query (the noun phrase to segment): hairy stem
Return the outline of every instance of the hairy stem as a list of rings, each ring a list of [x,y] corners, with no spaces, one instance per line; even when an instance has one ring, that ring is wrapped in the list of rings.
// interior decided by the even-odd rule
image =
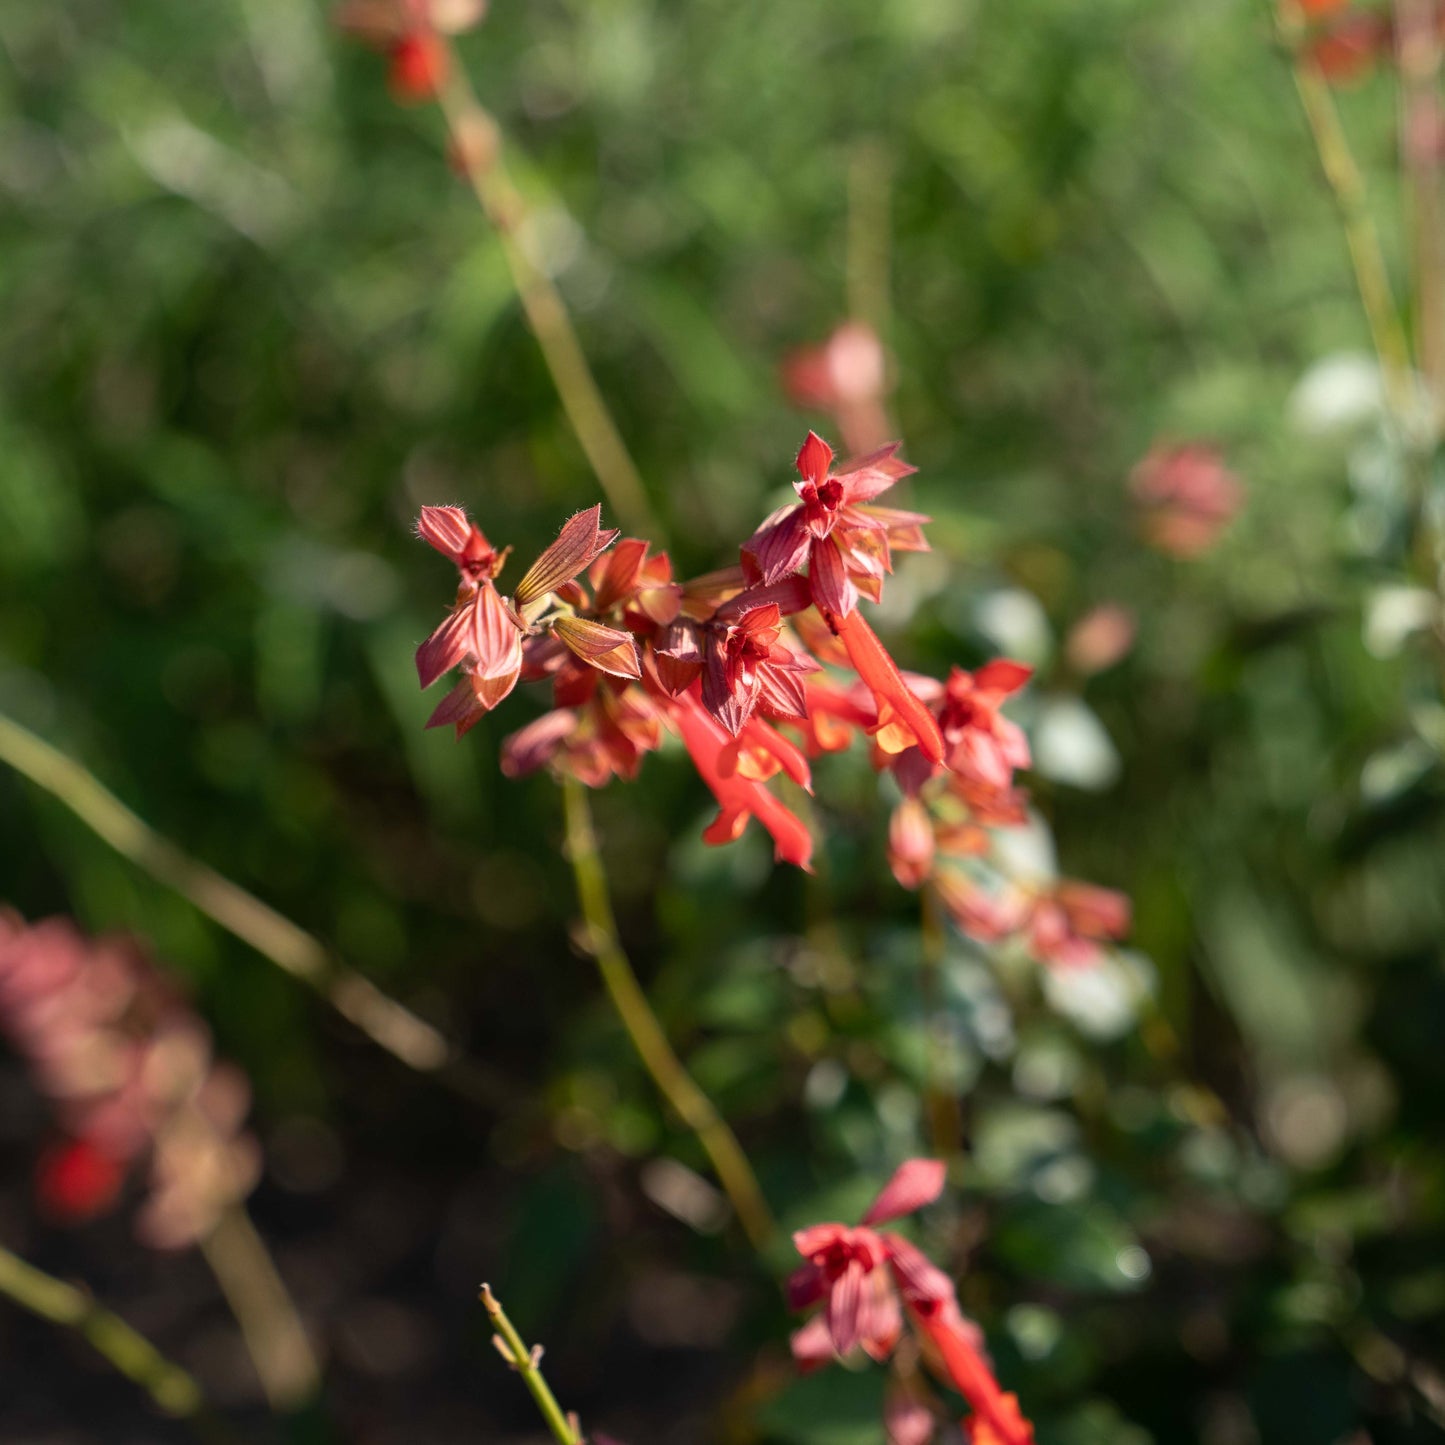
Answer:
[[[153,1345],[120,1318],[97,1304],[88,1293],[46,1274],[0,1246],[0,1291],[20,1306],[54,1324],[76,1330],[118,1371],[148,1392],[157,1407],[171,1416],[193,1420],[215,1431],[199,1386],[191,1375],[162,1356]]]
[[[761,1252],[768,1246],[778,1230],[748,1160],[731,1129],[686,1070],[672,1048],[620,944],[584,785],[569,777],[563,780],[567,849],[587,930],[586,946],[596,960],[604,984],[642,1062],[679,1117],[697,1135],[751,1243]]]
[[[541,1348],[527,1348],[488,1285],[482,1284],[480,1297],[496,1330],[493,1341],[501,1356],[522,1378],[559,1445],[583,1445],[582,1437],[572,1421],[565,1415],[540,1370]]]
[[[273,1410],[291,1414],[313,1400],[320,1392],[320,1371],[302,1322],[267,1248],[242,1204],[231,1205],[201,1243],[202,1252],[239,1326],[264,1391]]]
[[[123,857],[187,899],[194,907],[288,973],[310,986],[367,1036],[412,1069],[435,1074],[469,1098],[494,1103],[505,1093],[474,1061],[463,1059],[439,1031],[331,956],[322,943],[244,889],[192,857],[148,825],[83,766],[7,716],[0,714],[0,759],[63,804]]]
[[[450,132],[453,155],[497,235],[526,320],[538,344],[569,423],[617,517],[628,531],[656,540],[661,536],[640,476],[590,369],[562,295],[544,270],[535,263],[517,237],[526,205],[503,163],[497,124],[477,99],[456,57],[438,99]]]

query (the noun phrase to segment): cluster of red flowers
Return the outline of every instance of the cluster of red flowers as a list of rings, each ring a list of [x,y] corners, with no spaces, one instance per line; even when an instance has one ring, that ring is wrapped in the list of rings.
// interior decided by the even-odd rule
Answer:
[[[260,1150],[244,1128],[250,1089],[240,1070],[214,1060],[209,1030],[173,993],[132,944],[118,939],[87,940],[69,921],[54,918],[29,927],[17,916],[0,908],[0,1030],[29,1065],[31,1076],[54,1107],[63,1136],[42,1155],[36,1173],[41,1208],[59,1221],[77,1223],[98,1216],[116,1204],[128,1175],[143,1161],[149,1161],[148,1193],[136,1220],[139,1236],[155,1248],[182,1248],[208,1233],[223,1208],[249,1194],[259,1176]]]
[[[892,1357],[903,1335],[905,1311],[925,1363],[966,1397],[974,1413],[967,1425],[972,1445],[1026,1445],[1033,1440],[1032,1427],[1021,1413],[1016,1397],[1000,1390],[984,1351],[981,1331],[959,1311],[953,1281],[903,1236],[875,1228],[932,1203],[942,1191],[946,1169],[940,1160],[914,1159],[903,1164],[880,1192],[857,1227],[827,1222],[796,1232],[793,1243],[806,1262],[789,1279],[790,1304],[799,1310],[822,1302],[823,1308],[792,1337],[792,1349],[801,1369],[811,1369],[860,1351],[880,1363]],[[886,1410],[889,1440],[921,1445],[933,1438],[939,1421],[938,1408],[912,1379],[890,1393]]]
[[[878,602],[895,553],[926,550],[922,514],[877,505],[876,498],[913,471],[890,445],[841,468],[824,440],[810,432],[797,457],[796,502],[778,510],[743,544],[738,565],[683,584],[674,580],[669,559],[639,540],[601,529],[599,507],[574,516],[506,598],[495,585],[509,549],[497,550],[458,507],[424,507],[419,534],[457,566],[461,582],[452,611],[416,654],[423,688],[455,668],[463,677],[432,714],[429,726],[453,725],[460,737],[523,680],[550,679],[555,707],[503,744],[502,770],[513,777],[549,764],[595,787],[614,776],[631,778],[668,730],[677,733],[720,807],[706,841],[729,842],[755,817],[773,837],[778,858],[808,867],[813,843],[806,825],[765,783],[780,772],[810,790],[810,756],[846,748],[860,732],[870,739],[874,766],[893,775],[905,797],[893,820],[890,851],[895,873],[908,888],[930,882],[961,928],[984,940],[1020,934],[1043,959],[1079,963],[1127,927],[1128,904],[1117,895],[1078,884],[1042,885],[985,879],[979,872],[994,830],[1025,822],[1025,802],[1013,774],[1030,761],[1026,738],[1000,707],[1031,675],[1023,665],[1000,659],[972,674],[956,668],[946,682],[901,672],[861,613],[861,601]]]

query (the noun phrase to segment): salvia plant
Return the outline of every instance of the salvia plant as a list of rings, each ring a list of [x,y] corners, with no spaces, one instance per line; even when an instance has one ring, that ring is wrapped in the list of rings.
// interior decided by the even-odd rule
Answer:
[[[876,1176],[901,1159],[855,1222],[813,1217],[783,1245],[765,1192],[732,1128],[680,1059],[622,948],[587,799],[590,790],[633,782],[653,752],[684,754],[716,809],[702,842],[725,849],[754,827],[769,838],[775,863],[812,873],[825,847],[824,759],[849,752],[866,759],[883,847],[872,864],[921,900],[919,939],[934,951],[958,938],[1006,984],[1126,978],[1147,1011],[1149,966],[1124,948],[1133,922],[1126,894],[1057,872],[1053,840],[1023,781],[1034,760],[1021,717],[1035,668],[1007,654],[932,676],[899,663],[871,621],[907,554],[927,553],[930,517],[906,505],[911,466],[889,412],[896,367],[875,326],[857,315],[783,360],[777,381],[794,404],[828,415],[839,449],[809,430],[792,460],[791,496],[695,577],[678,576],[642,483],[595,383],[557,288],[520,239],[529,205],[509,174],[500,126],[472,93],[451,42],[485,19],[486,0],[343,0],[337,25],[384,58],[388,91],[403,105],[435,101],[445,116],[450,161],[495,228],[514,288],[573,430],[606,500],[565,518],[554,541],[529,561],[495,540],[492,522],[446,500],[421,506],[415,533],[455,569],[457,587],[413,659],[422,691],[450,679],[425,724],[464,736],[504,705],[520,723],[500,744],[498,766],[508,780],[549,773],[563,789],[566,840],[585,926],[578,932],[648,1073],[705,1154],[742,1233],[794,1318],[785,1345],[797,1375],[885,1368],[880,1428],[890,1445],[1031,1445],[1037,1411],[1003,1382],[953,1254],[927,1249],[929,1220],[957,1207],[972,1179],[948,1120],[934,1129],[933,1156],[896,1148]],[[262,1170],[244,1074],[216,1057],[209,1029],[140,943],[0,910],[0,1030],[47,1108],[54,1135],[34,1165],[38,1208],[52,1221],[80,1225],[134,1200],[136,1235],[155,1250],[200,1249],[239,1320],[259,1376],[278,1413],[299,1413],[318,1399],[321,1375],[307,1333],[245,1209]],[[1372,530],[1400,634],[1440,634],[1441,506],[1431,467],[1445,385],[1445,329],[1422,295],[1416,375],[1329,89],[1394,64],[1406,93],[1402,165],[1415,190],[1418,251],[1438,251],[1432,170],[1445,134],[1428,82],[1439,66],[1441,8],[1430,0],[1379,6],[1336,0],[1281,0],[1274,14],[1344,219],[1379,358],[1380,430],[1396,510]],[[322,995],[378,1046],[471,1099],[488,1096],[496,1081],[439,1030],[340,965],[319,942],[154,834],[77,764],[0,718],[3,757],[68,804],[113,845]],[[1246,491],[1219,443],[1161,434],[1135,465],[1127,485],[1139,538],[1174,562],[1203,558],[1235,522]],[[215,1429],[195,1382],[92,1300],[0,1249],[0,1289],[46,1318],[77,1328],[165,1409]],[[480,1297],[500,1359],[518,1376],[561,1445],[619,1445],[564,1408],[496,1293],[483,1284]],[[1123,603],[1104,600],[1075,622],[1059,650],[1078,678],[1112,667],[1132,650],[1141,620]],[[1207,1088],[1175,1079],[1174,1115],[1216,1125],[1227,1109]],[[1173,1068],[1176,1043],[1158,1016],[1145,1046],[1161,1069]],[[1438,703],[1411,741],[1441,751]],[[1386,1374],[1396,1360],[1369,1337],[1358,1348]],[[1422,1398],[1440,1394],[1438,1374],[1410,1376]]]

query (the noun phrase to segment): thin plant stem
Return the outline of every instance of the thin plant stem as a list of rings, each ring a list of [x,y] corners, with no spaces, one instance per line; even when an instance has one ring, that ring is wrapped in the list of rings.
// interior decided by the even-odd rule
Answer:
[[[641,1060],[665,1098],[698,1139],[707,1154],[749,1240],[759,1252],[765,1251],[778,1230],[749,1162],[731,1129],[689,1074],[673,1050],[621,946],[608,893],[605,872],[584,787],[569,776],[563,780],[567,849],[586,926],[586,946],[596,961],[606,990]]]
[[[263,1389],[273,1410],[283,1413],[294,1413],[315,1399],[320,1391],[320,1369],[297,1310],[268,1250],[243,1205],[233,1204],[224,1211],[212,1231],[201,1240],[200,1248],[240,1328]]]
[[[573,1420],[564,1413],[540,1370],[541,1346],[527,1347],[488,1285],[482,1284],[480,1298],[496,1331],[492,1340],[502,1358],[520,1375],[535,1401],[554,1438],[561,1445],[583,1445],[583,1439]]]
[[[1438,93],[1441,61],[1435,0],[1395,0],[1397,62],[1400,75],[1400,151],[1413,228],[1413,255],[1416,346],[1422,372],[1437,415],[1445,408],[1445,239],[1442,222],[1439,170],[1435,154],[1439,139],[1441,115]]]
[[[853,150],[849,159],[846,281],[849,315],[869,325],[881,337],[886,337],[890,311],[889,303],[891,158],[885,145],[879,140],[863,140]]]
[[[661,535],[640,476],[593,375],[562,296],[546,272],[535,263],[517,236],[526,213],[525,203],[500,155],[500,133],[495,120],[481,105],[455,55],[437,97],[451,136],[453,155],[497,235],[524,315],[538,344],[569,423],[617,517],[627,530],[657,540]]]
[[[193,906],[289,974],[311,987],[370,1039],[412,1069],[437,1075],[469,1098],[495,1103],[511,1094],[471,1060],[463,1058],[439,1031],[333,957],[321,942],[255,896],[189,855],[139,817],[82,765],[4,714],[0,714],[0,760],[62,803],[103,840],[137,867],[187,899]]]
[[[962,1136],[962,1119],[957,1096],[940,1083],[940,1042],[933,1027],[940,1011],[943,967],[947,946],[947,934],[940,902],[932,885],[926,882],[920,891],[921,980],[925,1033],[925,1077],[924,1100],[934,1152],[941,1158],[950,1158],[959,1147]]]
[[[188,1372],[163,1357],[150,1342],[112,1312],[99,1305],[87,1292],[46,1274],[0,1245],[0,1292],[28,1311],[56,1325],[75,1330],[118,1371],[146,1391],[159,1409],[171,1416],[191,1420],[216,1433],[201,1388]]]
[[[1378,232],[1367,207],[1364,183],[1326,80],[1305,58],[1300,43],[1305,28],[1297,0],[1279,0],[1276,19],[1280,37],[1290,55],[1294,81],[1327,182],[1338,208],[1367,321],[1382,370],[1387,402],[1398,423],[1405,424],[1410,414],[1410,350],[1391,285]]]

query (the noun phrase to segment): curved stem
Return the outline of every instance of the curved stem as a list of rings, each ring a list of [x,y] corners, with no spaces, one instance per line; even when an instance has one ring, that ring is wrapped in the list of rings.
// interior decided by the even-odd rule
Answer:
[[[96,1303],[88,1293],[52,1277],[0,1246],[0,1292],[37,1316],[80,1333],[115,1369],[145,1390],[164,1413],[215,1427],[199,1385],[190,1374],[161,1355],[150,1342],[117,1316]]]
[[[641,479],[591,371],[562,296],[546,272],[533,261],[516,236],[526,207],[498,152],[500,143],[496,122],[477,99],[455,55],[438,98],[451,135],[453,154],[488,219],[495,228],[519,299],[573,431],[620,522],[631,532],[659,541],[660,533]],[[475,137],[487,138],[479,147]]]
[[[777,1227],[746,1156],[730,1128],[686,1070],[672,1048],[620,944],[584,785],[567,776],[563,781],[567,848],[587,929],[586,946],[596,960],[604,984],[642,1062],[679,1117],[697,1135],[754,1248],[763,1251],[777,1233]]]
[[[239,1326],[263,1388],[273,1411],[295,1413],[320,1393],[320,1370],[301,1321],[269,1252],[243,1205],[235,1204],[224,1211],[213,1230],[200,1241],[201,1250]]]
[[[559,1445],[583,1445],[582,1437],[572,1421],[565,1415],[540,1370],[541,1347],[527,1347],[487,1284],[482,1284],[480,1297],[497,1332],[493,1337],[493,1343],[502,1357],[522,1378]]]
[[[0,760],[61,802],[116,851],[288,973],[311,987],[368,1037],[412,1069],[437,1075],[468,1097],[494,1102],[510,1094],[472,1061],[463,1059],[438,1030],[332,957],[322,943],[256,897],[188,854],[141,819],[83,766],[7,716],[0,714]]]

